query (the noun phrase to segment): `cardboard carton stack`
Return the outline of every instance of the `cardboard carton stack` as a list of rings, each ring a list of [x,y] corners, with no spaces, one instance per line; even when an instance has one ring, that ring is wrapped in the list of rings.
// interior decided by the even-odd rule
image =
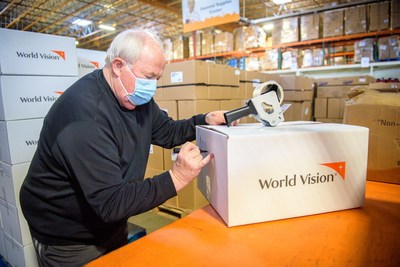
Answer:
[[[322,30],[322,26],[320,20],[320,15],[318,14],[311,14],[307,15],[304,15],[300,17],[300,37],[301,41],[311,40],[320,38]]]
[[[348,35],[359,33],[363,33],[367,31],[367,16],[366,18],[367,12],[367,8],[366,4],[361,6],[352,7],[345,9],[345,18],[344,16],[345,24],[345,34]]]
[[[369,31],[371,32],[376,31],[380,31],[389,29],[390,22],[389,17],[389,6],[390,2],[377,2],[379,3],[375,3],[368,5],[368,10],[367,8],[369,23]]]
[[[280,75],[280,84],[284,90],[284,104],[290,104],[290,107],[284,114],[285,121],[311,121],[313,118],[313,110],[314,88],[315,87],[313,79],[307,77],[291,75]]]
[[[329,11],[323,12],[321,17],[323,20],[323,37],[326,38],[326,37],[341,36],[343,35],[344,23],[344,11],[342,10],[332,10],[334,11]]]
[[[400,133],[400,94],[398,93],[400,89],[400,84],[396,83],[374,83],[367,87],[361,87],[353,89],[345,106],[344,123],[369,127],[370,133],[368,151],[368,165],[367,180],[393,183],[400,184],[400,149],[399,145]]]
[[[326,78],[321,78],[317,79],[317,96],[315,100],[314,111],[314,116],[316,121],[325,122],[332,122],[341,123],[343,119],[345,101],[347,97],[347,93],[355,86],[364,86],[374,81],[374,78],[370,76],[350,76],[348,77]]]
[[[0,184],[2,193],[0,197],[1,231],[0,238],[0,254],[13,266],[37,266],[36,256],[34,250],[27,223],[22,214],[19,201],[19,190],[28,169],[32,156],[36,149],[43,118],[56,99],[73,83],[77,80],[78,73],[75,40],[71,38],[11,30],[0,29],[0,37],[2,41],[0,45],[0,170]]]

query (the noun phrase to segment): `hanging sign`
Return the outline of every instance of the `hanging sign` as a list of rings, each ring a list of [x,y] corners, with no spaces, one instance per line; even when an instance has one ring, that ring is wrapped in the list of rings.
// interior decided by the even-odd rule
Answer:
[[[183,31],[184,33],[193,31],[213,26],[227,23],[237,21],[240,19],[239,6],[239,0],[183,0],[182,3]]]

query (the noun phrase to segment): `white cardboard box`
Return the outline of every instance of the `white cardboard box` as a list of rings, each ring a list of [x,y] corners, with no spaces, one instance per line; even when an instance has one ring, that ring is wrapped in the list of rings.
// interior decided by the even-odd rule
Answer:
[[[14,75],[19,75],[74,76],[78,76],[77,64],[76,47],[74,38],[24,31],[4,29],[0,29],[0,74],[5,75],[9,74]]]
[[[5,244],[7,252],[8,259],[7,259],[11,266],[22,267],[39,267],[37,260],[36,253],[32,243],[28,245],[24,246],[23,246],[6,233],[5,234]]]
[[[78,77],[81,77],[95,70],[96,69],[102,69],[105,64],[106,52],[102,51],[91,50],[87,49],[83,49],[77,48],[76,51],[77,55],[78,67]]]
[[[20,189],[27,173],[29,168],[30,162],[23,163],[19,164],[11,165],[0,161],[0,188],[1,192],[0,194],[0,198],[14,205],[20,209],[19,196]]]
[[[219,126],[197,126],[197,143],[201,149],[206,150],[214,154],[214,159],[206,166],[202,170],[198,178],[198,187],[228,226],[234,226],[315,214],[359,207],[363,205],[364,200],[367,164],[368,140],[368,128],[338,124],[303,122],[285,122],[276,127],[266,127],[259,124],[244,124],[233,127]]]
[[[5,233],[9,235],[14,239],[20,244],[25,246],[32,243],[32,240],[27,222],[22,213],[21,209],[19,209],[15,206],[0,198],[0,210],[2,217],[3,225],[3,229]]]
[[[57,98],[71,85],[77,80],[77,77],[65,77],[43,76],[8,76],[2,75],[0,78],[0,120],[16,120],[34,118],[43,118]]]
[[[43,123],[43,118],[39,119],[22,120],[8,121],[0,121],[0,161],[7,163],[12,165],[31,161],[34,153],[35,153],[40,133]]]

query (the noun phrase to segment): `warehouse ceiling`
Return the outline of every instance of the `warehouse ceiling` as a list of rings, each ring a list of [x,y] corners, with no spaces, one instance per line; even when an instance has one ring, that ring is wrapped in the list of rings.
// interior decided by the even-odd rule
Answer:
[[[163,38],[178,36],[183,33],[181,0],[58,0],[9,0],[0,2],[0,27],[4,28],[43,33],[57,35],[75,37],[79,43],[77,47],[82,48],[105,51],[116,34],[128,28],[150,28],[159,32]],[[355,0],[340,1],[324,0],[302,0],[284,4],[276,4],[268,0],[239,0],[241,21],[218,26],[222,30],[231,31],[235,28],[257,19],[268,18],[297,13],[350,3]],[[86,26],[79,26],[71,23],[77,19],[90,20],[92,23]],[[100,23],[115,27],[115,31],[110,31],[99,28]]]

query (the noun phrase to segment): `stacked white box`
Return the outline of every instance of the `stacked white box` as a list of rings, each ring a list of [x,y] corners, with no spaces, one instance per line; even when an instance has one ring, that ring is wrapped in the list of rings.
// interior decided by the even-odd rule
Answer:
[[[76,49],[77,54],[78,68],[78,76],[81,77],[95,70],[96,69],[102,69],[105,63],[106,52],[102,51],[91,50],[85,49],[80,49]]]
[[[1,235],[0,239],[0,254],[13,266],[38,266],[27,223],[22,213],[19,202],[19,191],[37,147],[39,136],[43,123],[43,119],[52,105],[63,92],[78,79],[77,56],[74,38],[5,29],[0,29],[0,165],[0,210],[4,247],[1,246]]]

